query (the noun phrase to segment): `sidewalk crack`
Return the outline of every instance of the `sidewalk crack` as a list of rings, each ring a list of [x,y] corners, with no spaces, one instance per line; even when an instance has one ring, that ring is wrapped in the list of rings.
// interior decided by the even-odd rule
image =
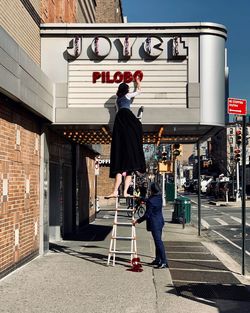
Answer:
[[[159,297],[157,289],[156,280],[154,273],[154,269],[152,269],[152,276],[153,284],[155,292],[155,301],[156,313],[161,313],[159,312],[158,303]]]

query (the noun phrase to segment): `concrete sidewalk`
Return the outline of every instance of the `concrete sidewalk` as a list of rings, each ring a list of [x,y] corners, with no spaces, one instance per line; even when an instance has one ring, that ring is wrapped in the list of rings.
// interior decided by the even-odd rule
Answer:
[[[151,234],[146,231],[143,223],[136,226],[138,252],[142,262],[143,272],[132,272],[128,257],[118,257],[115,267],[106,265],[114,212],[107,210],[98,212],[96,221],[87,227],[75,237],[64,241],[51,244],[51,251],[43,257],[39,257],[1,280],[0,285],[0,313],[40,312],[57,313],[86,312],[96,313],[105,312],[128,313],[199,312],[209,313],[216,312],[249,312],[250,302],[249,293],[245,285],[249,285],[249,281],[242,278],[236,264],[214,245],[202,237],[197,237],[197,230],[191,226],[186,225],[185,229],[179,224],[166,223],[163,236],[169,260],[170,269],[155,269],[147,263],[152,261],[154,254],[154,245],[152,241]],[[171,220],[171,207],[166,207],[164,211],[167,222]],[[229,271],[224,265],[221,260],[233,267]]]

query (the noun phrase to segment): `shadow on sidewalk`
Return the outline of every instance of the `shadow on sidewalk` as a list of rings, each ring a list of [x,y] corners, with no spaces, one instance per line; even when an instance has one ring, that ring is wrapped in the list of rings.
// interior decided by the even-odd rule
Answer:
[[[61,245],[57,243],[50,243],[50,251],[56,253],[63,253],[73,257],[77,258],[103,266],[107,267],[107,261],[108,253],[107,249],[100,246],[78,246],[78,249],[75,249],[65,245]],[[105,249],[105,254],[92,252],[84,252],[77,250],[79,249],[90,249],[88,248],[93,249],[91,248],[100,249]],[[119,263],[128,267],[132,267],[131,266],[127,259],[118,257],[116,257],[116,264],[118,264]],[[123,264],[126,263],[128,264]]]
[[[178,283],[178,285],[175,281],[175,286],[177,293],[177,295],[193,299],[200,298],[212,300],[220,299],[221,300],[244,301],[248,301],[250,305],[250,294],[246,287],[242,285],[215,284],[203,283],[186,283],[188,284]]]
[[[80,229],[77,233],[73,234],[69,234],[64,237],[64,240],[81,241],[104,241],[108,235],[112,230],[112,226],[96,225],[92,224],[88,224]]]
[[[245,313],[249,312],[250,302],[250,293],[247,288],[243,285],[231,285],[225,284],[193,283],[175,283],[175,289],[169,290],[166,292],[169,293],[176,294],[181,297],[217,308],[219,313]]]

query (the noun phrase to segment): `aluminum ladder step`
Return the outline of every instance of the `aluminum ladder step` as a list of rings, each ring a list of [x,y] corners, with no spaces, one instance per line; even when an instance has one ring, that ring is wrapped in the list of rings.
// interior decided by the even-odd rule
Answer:
[[[112,239],[123,240],[135,240],[136,238],[137,237],[128,236],[130,237],[120,236],[112,236]]]
[[[127,255],[131,254],[135,254],[135,252],[133,251],[123,251],[119,250],[121,251],[117,250],[111,250],[110,253],[113,254],[129,254]]]
[[[129,209],[126,208],[122,209],[116,209],[116,211],[123,212],[132,212],[135,210],[133,209]]]

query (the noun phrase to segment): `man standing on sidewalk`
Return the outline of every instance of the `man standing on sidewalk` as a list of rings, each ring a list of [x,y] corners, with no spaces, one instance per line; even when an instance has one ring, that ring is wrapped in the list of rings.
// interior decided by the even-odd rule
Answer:
[[[156,268],[162,269],[168,267],[165,250],[164,245],[162,239],[162,230],[164,226],[164,221],[162,209],[162,196],[160,186],[156,183],[152,183],[150,186],[150,195],[146,202],[146,210],[144,215],[140,218],[134,221],[134,224],[140,223],[146,220],[146,227],[148,231],[151,231],[154,240],[155,246],[155,258],[151,264],[152,265],[156,265]]]

